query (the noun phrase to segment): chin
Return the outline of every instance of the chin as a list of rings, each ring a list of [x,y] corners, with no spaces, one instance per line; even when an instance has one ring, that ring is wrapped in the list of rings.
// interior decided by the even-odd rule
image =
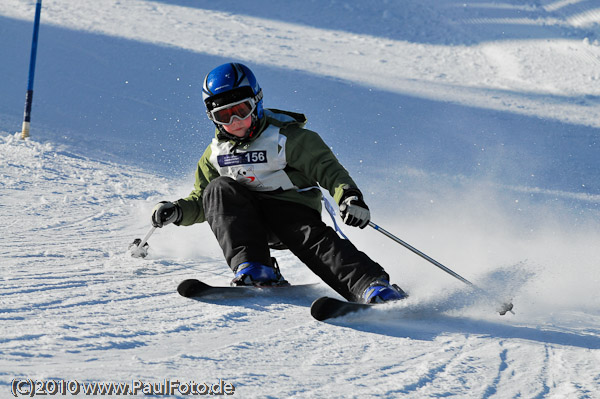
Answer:
[[[230,132],[229,133],[233,135],[241,138],[242,136],[243,138],[247,129],[241,129],[243,130],[238,130]]]

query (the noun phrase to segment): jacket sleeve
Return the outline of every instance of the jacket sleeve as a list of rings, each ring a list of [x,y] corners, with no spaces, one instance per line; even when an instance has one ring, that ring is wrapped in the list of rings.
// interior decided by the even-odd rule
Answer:
[[[210,145],[205,151],[198,163],[195,175],[195,180],[194,189],[188,197],[177,200],[176,204],[180,206],[182,211],[182,218],[178,225],[184,226],[188,226],[196,223],[200,223],[206,220],[203,207],[203,192],[210,181],[219,176],[218,173],[211,164],[209,160],[211,155]]]
[[[317,133],[308,129],[289,127],[285,131],[287,139],[286,150],[286,157],[289,166],[300,171],[311,179],[319,183],[320,186],[328,190],[338,205],[343,198],[351,193],[358,195],[362,198],[362,194],[348,172],[340,163],[331,150]]]

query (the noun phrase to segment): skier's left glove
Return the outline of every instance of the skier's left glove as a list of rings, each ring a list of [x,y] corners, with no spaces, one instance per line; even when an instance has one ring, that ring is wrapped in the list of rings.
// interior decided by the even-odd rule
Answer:
[[[367,226],[370,220],[370,212],[368,207],[363,200],[361,193],[350,192],[342,200],[339,207],[342,220],[347,224],[351,226],[357,226],[362,229]]]
[[[153,208],[152,217],[151,215],[152,222],[152,226],[160,228],[171,223],[179,223],[183,216],[181,208],[175,203],[170,202],[166,201],[161,201]]]

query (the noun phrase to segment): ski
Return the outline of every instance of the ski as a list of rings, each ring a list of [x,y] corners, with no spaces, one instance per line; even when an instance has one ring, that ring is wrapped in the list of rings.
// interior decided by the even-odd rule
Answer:
[[[362,310],[371,308],[374,304],[365,304],[354,302],[349,302],[329,297],[320,297],[311,304],[311,314],[316,320],[321,321],[342,316]]]
[[[318,286],[318,283],[293,285],[271,286],[260,287],[252,286],[213,286],[196,279],[188,279],[183,281],[178,285],[177,290],[180,295],[184,297],[197,299],[204,298],[237,298],[262,295],[267,296],[275,296],[283,294],[287,295],[305,292],[312,287]]]

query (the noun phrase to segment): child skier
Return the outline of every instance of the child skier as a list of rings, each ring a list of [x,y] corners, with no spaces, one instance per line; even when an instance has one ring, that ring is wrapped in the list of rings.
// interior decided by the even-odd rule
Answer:
[[[287,285],[270,253],[270,248],[280,249],[287,248],[326,283],[347,300],[368,303],[402,299],[407,296],[400,288],[389,283],[389,277],[382,267],[356,248],[349,240],[343,239],[321,220],[321,186],[327,189],[339,205],[340,214],[345,224],[364,228],[370,220],[370,212],[357,185],[317,133],[303,128],[307,118],[303,114],[263,108],[263,93],[252,71],[243,64],[229,63],[217,67],[206,75],[203,86],[203,97],[209,119],[216,125],[216,135],[197,164],[194,189],[188,197],[172,202],[162,201],[153,208],[152,225],[160,228],[171,223],[184,226],[207,221],[217,239],[227,261],[234,274],[231,285]]]

